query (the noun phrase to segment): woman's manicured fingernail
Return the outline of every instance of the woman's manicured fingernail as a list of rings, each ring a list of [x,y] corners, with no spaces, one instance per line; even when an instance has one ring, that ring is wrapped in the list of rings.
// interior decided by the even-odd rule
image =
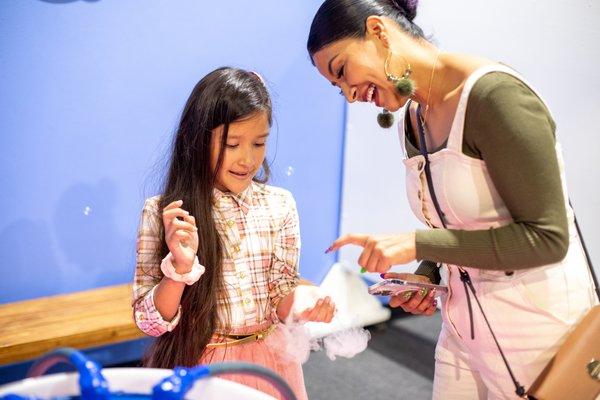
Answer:
[[[327,254],[331,252],[332,248],[330,247],[326,249],[325,254]]]
[[[435,290],[432,289],[429,293],[428,297],[432,298],[432,296],[433,298],[435,294]]]
[[[381,273],[380,276],[382,279],[386,279],[385,278],[386,273]]]
[[[360,273],[364,273],[367,272],[366,268],[362,267],[361,266]]]
[[[403,297],[404,297],[405,300],[407,300],[411,298],[412,294],[412,292],[406,292]]]
[[[427,293],[427,288],[421,288],[419,292],[420,295],[424,297]]]

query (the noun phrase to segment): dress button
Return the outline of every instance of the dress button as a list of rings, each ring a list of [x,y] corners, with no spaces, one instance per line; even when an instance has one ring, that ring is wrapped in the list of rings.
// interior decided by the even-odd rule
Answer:
[[[231,227],[235,224],[235,221],[231,220],[228,220],[227,223],[228,226]]]
[[[251,300],[248,298],[246,298],[243,300],[246,305],[250,304]]]
[[[240,279],[244,279],[246,276],[246,274],[244,272],[240,272],[239,274],[238,272],[238,276]]]
[[[238,253],[240,251],[240,247],[239,245],[235,245],[233,248],[234,253]]]

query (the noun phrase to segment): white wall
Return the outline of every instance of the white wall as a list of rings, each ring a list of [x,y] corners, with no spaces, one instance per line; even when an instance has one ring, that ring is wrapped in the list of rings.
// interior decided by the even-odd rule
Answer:
[[[600,165],[598,151],[600,147],[600,28],[600,3],[580,0],[533,0],[481,1],[469,0],[437,1],[421,1],[417,22],[445,51],[477,54],[509,64],[523,74],[543,96],[549,105],[558,126],[558,137],[564,149],[570,194],[591,255],[596,262],[596,271],[600,271],[600,215],[598,209],[600,193]],[[378,110],[367,104],[351,104],[347,111],[347,122],[341,232],[403,232],[421,226],[410,211],[405,194],[402,156],[396,129],[382,130],[375,121]],[[354,266],[361,249],[348,246],[341,251],[340,260]],[[397,269],[413,270],[414,265]]]

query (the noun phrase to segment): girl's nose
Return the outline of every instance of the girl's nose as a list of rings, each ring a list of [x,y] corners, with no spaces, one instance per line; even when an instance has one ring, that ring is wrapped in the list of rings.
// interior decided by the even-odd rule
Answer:
[[[240,157],[239,162],[239,163],[244,166],[252,166],[254,161],[254,156],[252,151],[250,150],[243,152],[241,159]]]

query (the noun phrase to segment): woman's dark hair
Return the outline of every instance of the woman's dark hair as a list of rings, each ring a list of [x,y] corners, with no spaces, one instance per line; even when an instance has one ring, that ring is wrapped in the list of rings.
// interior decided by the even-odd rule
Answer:
[[[231,123],[249,118],[261,112],[266,112],[270,126],[272,122],[272,105],[266,86],[255,73],[224,66],[208,74],[197,83],[185,105],[175,137],[168,172],[160,202],[160,210],[173,201],[183,199],[183,207],[195,218],[199,236],[198,259],[205,268],[205,273],[196,284],[185,287],[181,301],[181,318],[177,327],[171,332],[167,332],[156,339],[144,360],[144,366],[159,368],[172,368],[176,366],[193,366],[197,364],[207,344],[217,328],[228,329],[219,323],[218,302],[224,302],[228,312],[228,304],[224,289],[222,266],[222,244],[213,217],[213,191],[218,171],[222,163],[229,127]],[[211,167],[211,141],[213,130],[223,124],[220,152],[216,168]],[[160,262],[169,252],[164,237],[164,228],[161,224],[162,245],[156,261]],[[261,179],[254,179],[265,183],[269,175],[269,169],[265,160]]]
[[[386,16],[397,22],[399,26],[414,37],[424,38],[423,30],[412,21],[416,16],[418,0],[326,0],[319,8],[312,22],[307,44],[307,48],[311,58],[317,51],[330,44],[339,40],[349,38],[363,38],[366,34],[366,21],[369,16]]]

